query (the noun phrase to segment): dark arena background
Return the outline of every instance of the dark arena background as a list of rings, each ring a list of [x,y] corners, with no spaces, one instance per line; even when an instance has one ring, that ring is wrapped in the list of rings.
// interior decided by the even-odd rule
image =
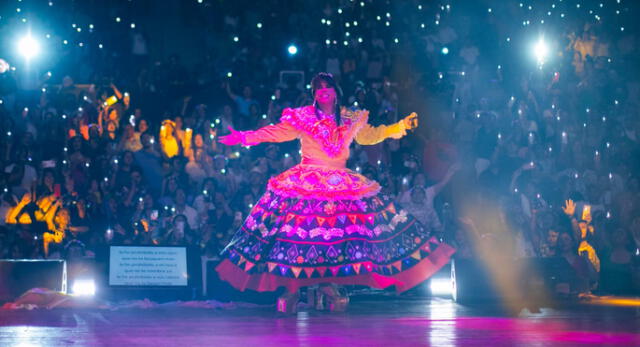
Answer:
[[[489,345],[500,346],[640,346],[640,2],[633,0],[348,0],[332,1],[235,0],[3,0],[0,4],[0,346],[446,346]],[[381,264],[363,249],[329,249],[325,255],[342,261],[347,254],[373,258],[346,266],[304,268],[297,265],[324,253],[272,253],[291,260],[289,265],[260,260],[268,251],[249,259],[235,237],[236,231],[268,235],[269,229],[259,229],[287,208],[284,203],[265,215],[267,181],[306,159],[299,141],[256,144],[248,140],[253,130],[279,123],[284,109],[318,104],[312,77],[324,71],[336,82],[337,102],[351,112],[367,109],[370,127],[394,124],[407,134],[365,146],[357,136],[346,164],[350,177],[365,177],[379,183],[384,210],[375,213],[310,218],[320,228],[324,225],[366,226],[386,219],[385,226],[419,225],[430,233],[429,240],[407,233],[387,252],[404,256]],[[263,270],[265,279],[285,278],[292,283],[308,283],[324,275],[338,285],[306,285],[297,292],[237,290],[244,276]],[[391,278],[426,262],[435,270],[412,278],[425,281],[399,294],[390,283],[379,290],[348,281],[351,275]],[[456,250],[452,257],[430,258],[439,243]],[[281,219],[297,228],[308,224],[291,213],[282,213]],[[418,128],[405,121],[412,112],[418,113]],[[332,216],[336,208],[331,200],[321,212]],[[235,269],[236,275],[218,276],[224,266]],[[309,189],[306,181],[290,189]],[[415,252],[408,248],[425,241]],[[299,232],[285,237],[307,237]]]

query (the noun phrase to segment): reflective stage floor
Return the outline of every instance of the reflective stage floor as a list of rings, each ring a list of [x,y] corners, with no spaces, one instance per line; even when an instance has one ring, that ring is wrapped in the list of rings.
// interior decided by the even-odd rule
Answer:
[[[295,316],[280,316],[274,312],[274,307],[251,307],[218,309],[181,307],[131,308],[113,310],[99,309],[0,310],[0,346],[155,346],[253,346],[428,346],[545,346],[602,345],[625,346],[640,345],[640,307],[577,304],[562,308],[544,309],[536,314],[526,310],[517,315],[507,315],[488,307],[465,307],[443,299],[390,300],[359,299],[355,298],[346,313],[332,313],[303,309]]]

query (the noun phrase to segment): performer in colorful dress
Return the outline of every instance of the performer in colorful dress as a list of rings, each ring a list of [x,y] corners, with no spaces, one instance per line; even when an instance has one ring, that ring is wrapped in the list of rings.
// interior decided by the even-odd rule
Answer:
[[[220,138],[220,142],[227,145],[254,145],[264,142],[283,142],[298,139],[301,143],[301,163],[269,180],[267,190],[252,210],[240,229],[223,252],[223,259],[216,269],[220,277],[239,290],[273,291],[285,286],[288,292],[278,300],[278,311],[294,312],[300,287],[320,285],[318,292],[326,299],[327,306],[337,310],[344,309],[348,301],[337,289],[337,285],[362,285],[377,288],[384,288],[394,285],[398,292],[403,292],[422,282],[447,263],[454,249],[438,241],[427,228],[395,204],[389,196],[381,194],[378,183],[346,168],[350,145],[354,140],[361,145],[374,145],[388,138],[398,139],[417,126],[417,117],[415,113],[392,125],[374,127],[368,124],[368,110],[349,111],[338,106],[338,87],[330,74],[320,73],[311,82],[314,99],[313,105],[292,109],[285,109],[278,124],[267,126],[255,131],[236,131],[230,128],[231,134]]]

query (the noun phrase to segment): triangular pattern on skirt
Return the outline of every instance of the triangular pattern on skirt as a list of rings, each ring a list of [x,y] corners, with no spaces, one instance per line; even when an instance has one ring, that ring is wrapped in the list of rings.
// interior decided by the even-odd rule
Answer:
[[[314,268],[308,267],[309,268],[304,268],[304,271],[307,277],[310,278],[311,278],[313,273],[315,270]]]
[[[396,209],[393,203],[390,203],[388,207],[387,206],[387,211],[391,212],[392,214],[396,214]]]
[[[336,276],[340,269],[340,266],[334,266],[336,267],[331,267],[330,270],[334,277]]]
[[[247,261],[246,260],[244,271],[247,272],[256,265],[254,264],[256,263],[254,263]]]
[[[391,265],[398,270],[399,273],[402,269],[402,260],[401,262],[400,260],[395,262]]]
[[[327,267],[317,267],[315,268],[317,272],[318,272],[321,277],[324,277],[327,270]]]
[[[285,218],[285,223],[287,223],[292,220],[295,216],[296,215],[292,213],[288,213]]]

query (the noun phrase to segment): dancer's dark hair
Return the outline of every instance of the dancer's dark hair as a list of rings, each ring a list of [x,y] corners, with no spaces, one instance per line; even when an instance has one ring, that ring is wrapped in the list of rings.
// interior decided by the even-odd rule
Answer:
[[[338,125],[339,127],[341,119],[340,114],[341,105],[340,101],[342,97],[342,91],[330,73],[320,72],[311,80],[311,87],[312,95],[314,98],[314,106],[316,106],[316,115],[319,119],[318,108],[315,104],[315,94],[317,90],[322,88],[323,81],[329,88],[333,88],[336,93],[336,101],[334,118],[337,126]]]

